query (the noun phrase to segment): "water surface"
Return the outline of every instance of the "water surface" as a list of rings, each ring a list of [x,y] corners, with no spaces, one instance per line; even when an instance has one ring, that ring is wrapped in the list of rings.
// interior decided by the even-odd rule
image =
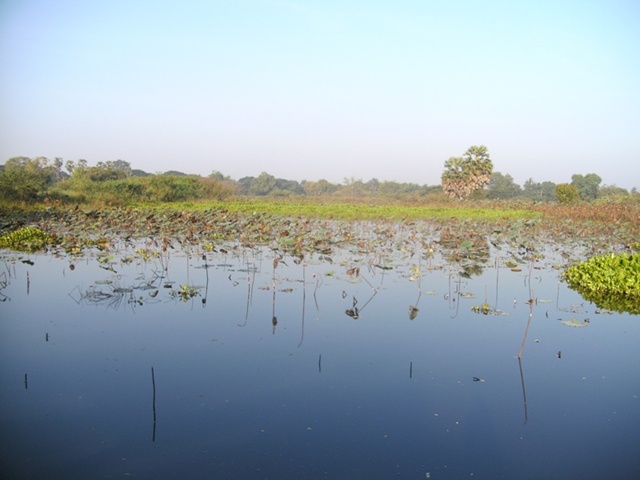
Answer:
[[[465,279],[457,265],[421,251],[363,252],[345,250],[296,258],[269,250],[235,247],[223,252],[130,249],[75,258],[65,256],[4,254],[0,310],[1,470],[3,478],[350,478],[559,478],[638,478],[640,467],[637,451],[640,440],[640,329],[637,316],[599,311],[559,281],[561,258],[550,253],[532,263],[524,261],[514,271],[502,265],[509,250],[493,250],[483,272]],[[472,307],[488,303],[491,314],[474,313]],[[521,361],[517,359],[530,318]]]

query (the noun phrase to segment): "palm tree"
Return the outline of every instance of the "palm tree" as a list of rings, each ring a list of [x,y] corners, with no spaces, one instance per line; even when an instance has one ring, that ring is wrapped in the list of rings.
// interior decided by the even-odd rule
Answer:
[[[442,184],[444,192],[453,198],[463,199],[468,197],[472,193],[477,190],[482,188],[488,184],[491,178],[493,167],[486,146],[471,146],[462,157],[451,157],[445,163],[445,170],[442,175]]]

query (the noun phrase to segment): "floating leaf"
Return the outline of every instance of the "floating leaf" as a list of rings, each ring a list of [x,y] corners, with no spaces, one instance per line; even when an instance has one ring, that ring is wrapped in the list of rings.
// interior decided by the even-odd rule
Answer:
[[[562,324],[570,327],[574,327],[578,328],[587,326],[589,322],[585,321],[580,321],[575,318],[570,319],[572,320],[566,320],[561,322]]]

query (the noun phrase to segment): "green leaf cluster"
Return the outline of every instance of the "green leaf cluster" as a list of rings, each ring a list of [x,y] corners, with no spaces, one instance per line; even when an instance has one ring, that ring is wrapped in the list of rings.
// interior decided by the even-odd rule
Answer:
[[[199,294],[199,287],[190,286],[185,284],[180,287],[181,288],[176,289],[172,289],[170,292],[171,296],[174,298],[180,299],[181,301],[186,302]]]
[[[49,246],[58,244],[60,241],[57,237],[34,227],[25,227],[6,234],[0,237],[0,248],[5,248],[17,251],[28,252],[35,252],[43,250]]]
[[[594,303],[599,307],[621,312],[628,312],[632,314],[640,314],[640,254],[611,254],[593,257],[586,261],[569,267],[564,274],[564,278],[572,289],[580,293],[585,299]]]

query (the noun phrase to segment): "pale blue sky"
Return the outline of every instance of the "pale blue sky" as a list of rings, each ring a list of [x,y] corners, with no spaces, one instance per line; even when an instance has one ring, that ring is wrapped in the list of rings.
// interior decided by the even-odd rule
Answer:
[[[0,162],[19,155],[97,161],[122,159],[150,173],[172,169],[207,175],[216,169],[236,179],[266,171],[279,178],[341,181],[349,177],[438,185],[445,161],[474,145],[487,145],[497,171],[512,175],[520,185],[530,177],[537,181],[569,182],[573,173],[598,173],[606,184],[640,188],[640,0],[520,1],[347,1],[239,0],[235,1],[65,0],[0,0]]]

